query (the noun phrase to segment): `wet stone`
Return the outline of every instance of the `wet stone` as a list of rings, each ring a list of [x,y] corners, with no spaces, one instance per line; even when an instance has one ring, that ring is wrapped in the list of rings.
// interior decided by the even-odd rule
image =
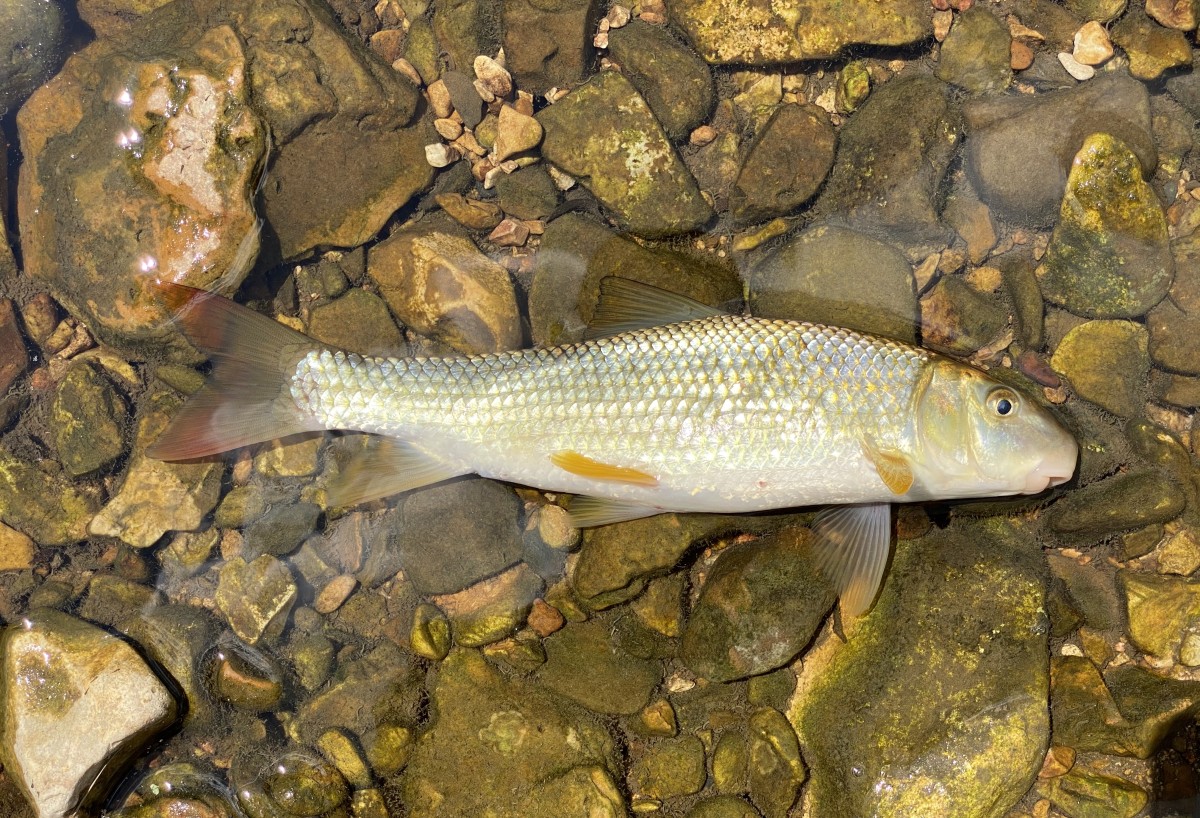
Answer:
[[[1142,405],[1141,390],[1151,369],[1148,350],[1149,334],[1142,324],[1129,321],[1103,320],[1086,322],[1072,329],[1058,346],[1051,360],[1051,366],[1068,380],[1077,395],[1117,415],[1128,417],[1139,413]]]
[[[268,506],[268,496],[261,486],[252,484],[245,486],[239,486],[232,489],[223,497],[215,512],[214,521],[215,525],[221,528],[241,528],[252,523],[264,514]]]
[[[282,676],[279,670],[265,654],[251,647],[237,644],[231,639],[214,655],[210,682],[212,690],[217,697],[232,704],[239,709],[249,712],[261,712],[273,710],[277,707],[283,694]]]
[[[647,583],[644,591],[630,602],[630,606],[637,617],[648,627],[665,636],[673,638],[678,637],[683,627],[683,597],[687,584],[687,577],[682,571],[655,579]]]
[[[622,802],[610,780],[610,771],[618,769],[613,738],[583,709],[548,694],[536,685],[504,677],[475,652],[454,651],[441,666],[431,689],[431,705],[436,718],[420,738],[400,778],[406,807],[413,818],[450,815],[525,815],[548,816],[573,814],[565,791],[595,790],[598,775],[601,792],[612,790],[617,805]],[[595,773],[545,784],[548,770],[572,769],[587,766]],[[620,806],[611,806],[597,815],[618,815]],[[473,771],[469,777],[461,774],[466,768]]]
[[[775,112],[750,147],[740,168],[730,196],[730,207],[735,220],[743,224],[756,222],[791,213],[814,195],[823,183],[833,164],[836,137],[826,113],[814,105],[782,105]]]
[[[709,67],[690,50],[679,43],[666,29],[635,19],[624,26],[610,31],[608,53],[635,86],[672,141],[681,141],[707,118],[714,104],[715,90]]]
[[[105,794],[130,761],[176,717],[176,702],[131,645],[92,625],[58,612],[40,611],[7,628],[0,639],[0,688],[4,717],[0,725],[0,756],[7,774],[15,780],[40,816],[69,815],[86,795],[91,802]]]
[[[282,556],[295,550],[315,530],[321,511],[320,506],[307,502],[277,503],[243,530],[244,556],[251,558],[264,554]]]
[[[1042,763],[1050,727],[1045,705],[1048,690],[1042,566],[1035,543],[1008,523],[995,522],[959,525],[913,542],[900,541],[880,597],[845,645],[834,639],[808,655],[789,720],[797,726],[811,778],[807,788],[811,807],[829,816],[948,814],[967,816],[1003,813],[1026,792]],[[869,696],[871,708],[858,706]]]
[[[17,325],[16,316],[11,300],[0,300],[0,394],[6,393],[19,376],[24,373],[28,365],[28,354],[25,346],[25,342]]]
[[[377,296],[362,289],[353,288],[339,298],[313,308],[309,318],[307,332],[315,339],[348,351],[366,355],[384,355],[395,354],[404,349],[404,340],[389,312],[387,304]]]
[[[1007,327],[1007,306],[993,294],[981,292],[958,276],[944,276],[921,300],[922,341],[933,349],[958,355],[968,355],[998,339]]]
[[[1158,549],[1156,556],[1160,573],[1188,576],[1200,569],[1200,542],[1191,529],[1181,529],[1170,535]]]
[[[319,451],[324,442],[323,436],[317,435],[296,439],[276,440],[265,444],[253,459],[255,472],[267,478],[306,477],[316,473],[318,466]]]
[[[759,541],[729,546],[716,561],[686,622],[679,656],[694,673],[719,683],[768,672],[791,661],[810,641],[835,600],[832,591],[817,569],[804,531],[792,529]]]
[[[25,570],[31,568],[37,547],[33,540],[24,534],[0,522],[0,572]]]
[[[91,621],[111,626],[123,625],[125,620],[141,611],[152,609],[164,601],[162,595],[156,589],[112,575],[97,575],[89,582],[86,596],[79,608],[79,614]]]
[[[368,789],[372,783],[372,776],[362,752],[345,730],[331,729],[323,733],[317,743],[318,748],[326,759],[333,764],[354,790]]]
[[[764,65],[834,57],[845,47],[851,45],[899,46],[914,43],[928,36],[931,30],[928,6],[920,0],[905,0],[884,4],[855,0],[846,3],[832,4],[818,0],[791,0],[773,5],[749,6],[735,0],[685,0],[669,7],[672,21],[681,27],[705,60],[712,64],[737,63]]]
[[[1162,27],[1143,14],[1132,11],[1114,25],[1111,32],[1113,42],[1125,50],[1129,58],[1130,72],[1135,78],[1148,81],[1158,79],[1168,69],[1192,64],[1191,46],[1183,32]]]
[[[975,5],[958,15],[940,51],[936,76],[940,79],[963,88],[972,93],[1004,90],[1012,80],[1010,41],[1009,29],[983,5]]]
[[[1152,136],[1149,96],[1143,84],[1117,71],[1070,89],[1028,97],[982,97],[963,105],[967,125],[966,166],[978,195],[1001,217],[1019,224],[1043,225],[1052,223],[1059,212],[1072,162],[1087,136],[1100,131],[1111,134],[1134,150],[1143,172],[1152,175],[1158,160]]]
[[[438,606],[428,603],[421,603],[414,612],[410,636],[411,647],[417,654],[433,661],[439,661],[445,658],[451,648],[450,622]]]
[[[950,230],[939,221],[934,196],[954,154],[962,119],[946,85],[929,76],[900,77],[877,88],[840,130],[835,165],[814,207],[817,214],[831,220],[844,219],[848,226],[908,248],[920,258],[945,247],[951,238]]]
[[[601,11],[601,5],[595,0],[559,0],[551,4],[524,0],[506,0],[502,6],[501,22],[505,35],[503,42],[508,66],[518,87],[536,94],[543,94],[553,87],[574,87],[585,78],[592,59],[591,43]]]
[[[596,712],[627,715],[634,714],[647,704],[651,694],[663,677],[659,661],[639,659],[626,653],[614,644],[609,626],[600,620],[583,623],[570,623],[560,631],[545,640],[547,662],[537,675],[537,680],[549,689]]]
[[[349,798],[349,791],[346,781],[334,767],[307,753],[288,753],[272,765],[270,772],[263,782],[265,790],[275,805],[291,815],[300,816],[321,816],[344,803]]]
[[[1047,560],[1054,576],[1063,582],[1070,604],[1088,626],[1097,630],[1106,631],[1123,626],[1124,622],[1123,610],[1124,606],[1117,589],[1113,573],[1091,564],[1081,564],[1078,560],[1056,554],[1048,554]]]
[[[197,660],[214,645],[217,626],[212,616],[202,609],[185,605],[167,604],[136,612],[135,616],[126,618],[122,623],[122,630],[143,648],[147,656],[163,668],[181,687],[188,705],[184,722],[190,724],[206,724],[213,715],[212,701],[206,686],[206,680]]]
[[[64,55],[62,51],[66,37],[64,14],[59,4],[37,0],[13,0],[0,10],[0,53],[3,57],[3,67],[0,71],[0,111],[6,113],[16,110],[36,88],[58,68]]]
[[[220,571],[216,597],[217,603],[234,633],[251,645],[265,636],[271,638],[281,632],[297,595],[297,588],[291,573],[285,564],[267,553],[249,562],[240,557],[227,561]]]
[[[1200,583],[1174,576],[1160,576],[1123,571],[1118,575],[1126,602],[1130,637],[1137,647],[1150,655],[1162,658],[1171,658],[1177,653],[1186,631],[1200,629]]]
[[[0,448],[0,520],[42,545],[52,546],[78,542],[86,537],[88,524],[95,513],[97,504],[92,496],[81,492],[65,480],[42,471]]]
[[[1170,480],[1155,472],[1131,471],[1114,475],[1086,486],[1065,496],[1051,507],[1044,518],[1050,530],[1073,541],[1099,539],[1109,534],[1175,519],[1184,509],[1186,500],[1180,489]]]
[[[550,176],[543,166],[538,165],[520,169],[513,173],[503,175],[497,180],[496,188],[499,204],[503,212],[520,219],[531,220],[545,219],[553,213],[558,204],[558,190]]]
[[[148,457],[143,453],[146,446],[158,437],[183,401],[169,393],[159,393],[152,398],[138,423],[133,456],[117,493],[90,521],[88,532],[94,535],[115,537],[136,548],[152,547],[168,530],[187,531],[199,529],[204,517],[217,505],[225,465],[221,462],[169,463]]]
[[[124,402],[110,381],[89,364],[79,363],[72,365],[58,385],[50,411],[55,447],[67,472],[75,477],[107,467],[124,452],[124,420],[127,414]]]
[[[788,240],[754,267],[748,275],[751,313],[759,317],[797,319],[856,329],[914,343],[919,315],[911,268],[904,257],[895,247],[855,231],[833,226],[815,226]]]
[[[704,747],[698,738],[691,736],[684,736],[676,739],[648,744],[642,754],[634,759],[630,772],[631,786],[634,794],[660,799],[667,799],[694,794],[703,788],[707,775]]]
[[[422,594],[454,593],[512,566],[520,557],[522,550],[518,521],[521,505],[511,488],[484,479],[468,479],[431,487],[413,493],[405,499],[401,513],[402,521],[395,546],[408,579]]]
[[[513,285],[505,269],[482,254],[461,228],[452,224],[409,227],[395,232],[388,239],[372,248],[368,258],[368,274],[378,285],[392,312],[403,322],[417,331],[460,352],[471,354],[508,350],[521,346],[522,334]]]
[[[546,133],[541,150],[544,158],[565,172],[585,182],[587,187],[631,232],[648,237],[672,235],[699,229],[712,218],[712,211],[646,103],[629,81],[617,72],[603,72],[538,114]],[[618,121],[608,114],[618,108],[624,112]]]
[[[1075,313],[1092,317],[1124,318],[1141,316],[1161,300],[1172,283],[1173,266],[1164,214],[1153,189],[1143,180],[1137,158],[1125,144],[1104,133],[1088,137],[1073,163],[1061,211],[1048,251],[1037,273],[1045,298]]]
[[[440,193],[436,197],[437,204],[458,223],[470,229],[490,231],[497,226],[503,217],[503,213],[497,203],[466,197],[462,193]]]
[[[731,795],[718,795],[699,801],[687,814],[687,818],[761,818],[760,813],[751,805],[741,798]]]

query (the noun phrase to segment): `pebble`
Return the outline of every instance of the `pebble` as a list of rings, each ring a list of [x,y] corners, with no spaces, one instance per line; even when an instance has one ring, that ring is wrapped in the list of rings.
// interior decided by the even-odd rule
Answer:
[[[461,158],[461,154],[454,147],[443,143],[440,142],[436,143],[428,144],[424,146],[426,160],[430,166],[437,168],[446,167]]]
[[[483,100],[489,102],[495,99],[506,99],[511,96],[513,88],[512,76],[498,60],[481,54],[475,58],[473,67],[478,80],[476,88],[490,95],[490,99],[482,94]]]
[[[566,622],[563,615],[558,609],[541,599],[534,601],[532,608],[527,619],[527,624],[541,637],[546,637],[560,630]]]
[[[519,220],[511,218],[504,218],[488,236],[489,240],[501,246],[510,247],[519,247],[525,244],[530,234],[529,228]]]
[[[454,111],[454,107],[449,90],[443,80],[439,79],[429,84],[426,90],[432,112],[438,118],[449,118]]]
[[[31,568],[36,549],[33,539],[18,531],[0,522],[0,572],[26,570]]]
[[[230,559],[221,567],[215,596],[218,607],[225,616],[231,629],[242,639],[252,645],[264,637],[273,637],[281,632],[298,593],[295,581],[287,565],[269,554],[263,554],[248,564],[241,556]]]
[[[1097,66],[1102,64],[1112,57],[1114,52],[1106,27],[1095,21],[1088,21],[1074,34],[1074,44],[1072,55],[1077,63],[1086,66]],[[1071,73],[1071,67],[1064,63],[1064,67]],[[1078,80],[1087,78],[1075,76]]]
[[[935,10],[932,20],[934,37],[937,42],[943,42],[946,38],[951,28],[953,21],[953,12],[948,9],[942,10]]]
[[[1058,58],[1063,67],[1071,76],[1077,80],[1084,81],[1091,79],[1095,74],[1095,70],[1092,66],[1081,63],[1071,54],[1066,52],[1058,52]]]
[[[458,121],[451,118],[439,118],[434,120],[434,126],[440,136],[449,141],[453,141],[459,138],[463,132],[463,125]]]
[[[1029,68],[1034,63],[1034,53],[1030,47],[1021,41],[1014,39],[1010,46],[1010,66],[1013,71],[1022,71]]]
[[[1148,15],[1162,25],[1166,27],[1183,31],[1191,31],[1197,28],[1197,7],[1194,0],[1146,0],[1145,8]]]
[[[1190,576],[1200,569],[1200,543],[1191,529],[1181,529],[1168,537],[1159,547],[1156,553],[1158,568],[1161,573]]]
[[[456,221],[466,227],[478,230],[491,230],[497,226],[503,218],[503,212],[495,202],[466,197],[459,193],[440,193],[435,198],[437,204]]]
[[[517,154],[532,150],[540,144],[543,136],[543,127],[534,117],[518,112],[513,106],[505,105],[500,108],[496,137],[493,147],[493,159],[497,162],[501,162]]]
[[[358,583],[354,575],[342,574],[329,581],[318,594],[313,604],[314,610],[321,614],[328,614],[338,609],[354,590]]]

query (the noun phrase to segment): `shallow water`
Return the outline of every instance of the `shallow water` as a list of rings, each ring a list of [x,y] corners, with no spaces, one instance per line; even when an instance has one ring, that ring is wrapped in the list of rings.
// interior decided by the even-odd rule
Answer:
[[[0,624],[0,816],[32,816],[21,782],[65,781],[99,743],[123,742],[60,801],[84,799],[84,814],[308,815],[1031,816],[1196,815],[1200,777],[1194,712],[1200,705],[1200,526],[1192,424],[1200,398],[1200,197],[1192,152],[1200,94],[1190,66],[1196,27],[1183,4],[1013,1],[845,5],[796,2],[741,16],[717,0],[662,5],[343,3],[177,3],[132,28],[115,4],[83,4],[74,56],[7,124],[15,190],[8,213],[15,258],[0,260],[0,375],[11,381],[0,405]],[[843,616],[810,554],[809,508],[746,516],[664,515],[580,532],[569,524],[569,498],[469,477],[347,509],[329,507],[325,489],[364,449],[362,436],[333,434],[256,445],[198,463],[162,464],[143,453],[209,370],[141,285],[152,274],[222,292],[323,342],[364,354],[473,354],[580,340],[604,276],[624,276],[753,315],[831,323],[921,344],[978,366],[1059,416],[1082,446],[1076,478],[1036,497],[905,505],[895,514],[896,547],[876,604],[861,620]]]

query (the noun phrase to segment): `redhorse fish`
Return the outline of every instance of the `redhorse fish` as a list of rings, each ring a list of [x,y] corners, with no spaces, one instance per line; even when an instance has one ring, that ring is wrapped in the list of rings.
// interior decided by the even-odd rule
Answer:
[[[798,506],[838,506],[814,521],[818,560],[842,596],[843,608],[853,616],[868,608],[882,579],[890,548],[890,503],[1035,493],[1070,479],[1079,453],[1074,439],[1045,409],[975,368],[917,347],[841,328],[728,314],[689,299],[622,279],[604,279],[590,339],[573,345],[461,357],[367,357],[330,348],[225,298],[167,282],[157,285],[187,335],[216,362],[209,383],[188,401],[148,453],[167,460],[196,458],[291,434],[336,429],[384,435],[383,443],[329,486],[329,505],[344,506],[470,473],[577,496],[569,508],[577,526],[599,525],[671,511],[739,513]]]

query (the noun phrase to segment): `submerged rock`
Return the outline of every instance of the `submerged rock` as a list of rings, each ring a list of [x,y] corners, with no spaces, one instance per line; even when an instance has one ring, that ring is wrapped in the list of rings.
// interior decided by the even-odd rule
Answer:
[[[371,248],[368,257],[368,275],[379,285],[381,293],[395,315],[414,330],[463,353],[474,354],[515,349],[521,347],[522,333],[514,287],[505,269],[484,255],[461,229],[451,225],[435,226],[420,225],[396,231],[385,241]]]
[[[836,639],[808,654],[790,719],[796,725],[810,770],[808,807],[825,816],[902,816],[936,814],[967,817],[1000,815],[1023,796],[1038,772],[1049,738],[1047,646],[1042,570],[1036,544],[1007,523],[989,522],[950,530],[910,543],[901,541],[879,600],[843,646]]]
[[[1155,523],[1167,522],[1183,512],[1187,498],[1173,481],[1157,472],[1132,471],[1113,475],[1069,494],[1053,505],[1046,515],[1045,521],[1050,530],[1073,541],[1096,540],[1109,534]]]
[[[65,545],[83,540],[98,505],[95,498],[78,490],[69,482],[43,471],[0,447],[0,520],[31,538],[41,545]]]
[[[941,48],[936,74],[939,79],[959,86],[972,93],[1004,90],[1012,80],[1010,44],[1012,40],[1007,27],[996,18],[985,6],[975,5],[957,15],[949,34]]]
[[[1088,135],[1100,132],[1110,134],[1132,148],[1145,175],[1152,174],[1158,162],[1152,134],[1149,96],[1144,85],[1121,72],[1112,72],[1070,89],[1027,97],[1023,95],[979,98],[963,105],[967,126],[966,165],[980,199],[1004,218],[1019,224],[1045,225],[1053,221],[1059,211],[1072,162]]]
[[[906,248],[911,253],[921,258],[948,245],[952,232],[938,219],[936,195],[955,151],[961,125],[960,115],[947,87],[930,76],[898,77],[876,89],[841,129],[834,168],[813,208],[828,219],[844,220],[850,226]]]
[[[702,56],[710,63],[744,63],[752,65],[767,65],[833,57],[848,45],[900,46],[917,42],[931,33],[930,7],[920,0],[898,0],[885,4],[861,0],[834,2],[827,0],[789,0],[777,3],[756,2],[748,4],[739,0],[683,0],[670,5],[671,19],[682,28]]]
[[[767,672],[787,664],[808,644],[834,601],[833,592],[818,571],[804,531],[791,529],[759,541],[733,545],[723,552],[712,567],[689,616],[681,642],[680,658],[694,673],[719,683]]]
[[[719,262],[708,255],[690,255],[665,247],[647,248],[578,214],[567,214],[548,224],[538,254],[529,296],[530,321],[534,343],[550,346],[579,341],[594,309],[600,280],[610,275],[632,279],[687,296],[713,306],[720,306],[742,297],[741,282],[731,264]]]
[[[54,0],[11,0],[0,6],[0,114],[6,113],[19,107],[33,91],[53,73],[61,62],[65,36],[64,14],[60,4]]]
[[[705,120],[712,109],[716,94],[712,77],[707,65],[663,28],[635,19],[624,26],[609,32],[609,54],[639,91],[671,139],[679,142]]]
[[[614,71],[605,71],[537,115],[545,131],[541,155],[567,173],[578,178],[632,232],[649,237],[685,233],[702,227],[713,215],[686,166],[682,162],[648,106],[627,78]],[[622,116],[614,117],[612,112],[620,110]]]
[[[72,365],[58,385],[51,408],[51,427],[56,450],[67,472],[75,477],[107,467],[124,452],[124,421],[127,413],[124,402],[110,381],[88,363],[77,363]]]
[[[743,160],[730,196],[730,207],[735,220],[745,224],[789,214],[813,196],[824,181],[833,163],[836,136],[826,113],[814,105],[781,105],[762,129]]]
[[[548,2],[533,0],[505,0],[502,4],[501,20],[505,34],[503,43],[508,67],[519,88],[541,95],[553,87],[568,88],[577,85],[584,79],[593,59],[592,40],[603,5],[596,0],[555,0]]]
[[[98,628],[62,613],[42,610],[9,627],[0,638],[0,760],[42,818],[56,818],[98,805],[108,794],[108,789],[127,764],[175,718],[176,704],[167,689],[130,645]]]
[[[610,803],[606,811],[580,813],[580,803],[613,791],[611,774],[619,769],[613,738],[582,709],[551,696],[534,684],[504,678],[476,652],[454,651],[441,665],[430,692],[435,719],[421,736],[401,777],[405,805],[412,817],[493,815],[499,818],[587,814],[623,815],[623,808]],[[570,770],[583,767],[595,772],[578,777],[572,774],[547,782],[550,771]]]
[[[1149,81],[1158,79],[1168,69],[1192,64],[1193,58],[1190,44],[1182,31],[1165,28],[1157,24],[1144,14],[1135,11],[1127,14],[1113,26],[1111,34],[1114,43],[1124,49],[1128,56],[1130,72],[1137,79]]]
[[[580,623],[571,623],[545,640],[547,661],[535,678],[545,687],[595,712],[628,715],[635,713],[647,704],[654,689],[662,679],[662,669],[659,661],[636,658],[614,644],[610,626],[599,620]]]
[[[1068,380],[1079,396],[1117,415],[1129,417],[1139,412],[1142,404],[1141,393],[1150,369],[1148,349],[1149,335],[1144,326],[1133,321],[1090,321],[1072,329],[1058,346],[1051,360],[1051,366]]]
[[[1106,318],[1126,318],[1142,316],[1164,298],[1172,282],[1174,265],[1168,241],[1166,219],[1156,194],[1142,176],[1138,159],[1127,145],[1105,132],[1089,136],[1074,159],[1059,217],[1046,255],[1036,273],[1045,298],[1083,316]]]
[[[835,226],[819,225],[810,228],[791,238],[752,268],[747,276],[750,290],[749,308],[752,314],[760,317],[802,320],[845,327],[915,343],[919,314],[911,268],[901,253],[890,245],[855,231]]]

